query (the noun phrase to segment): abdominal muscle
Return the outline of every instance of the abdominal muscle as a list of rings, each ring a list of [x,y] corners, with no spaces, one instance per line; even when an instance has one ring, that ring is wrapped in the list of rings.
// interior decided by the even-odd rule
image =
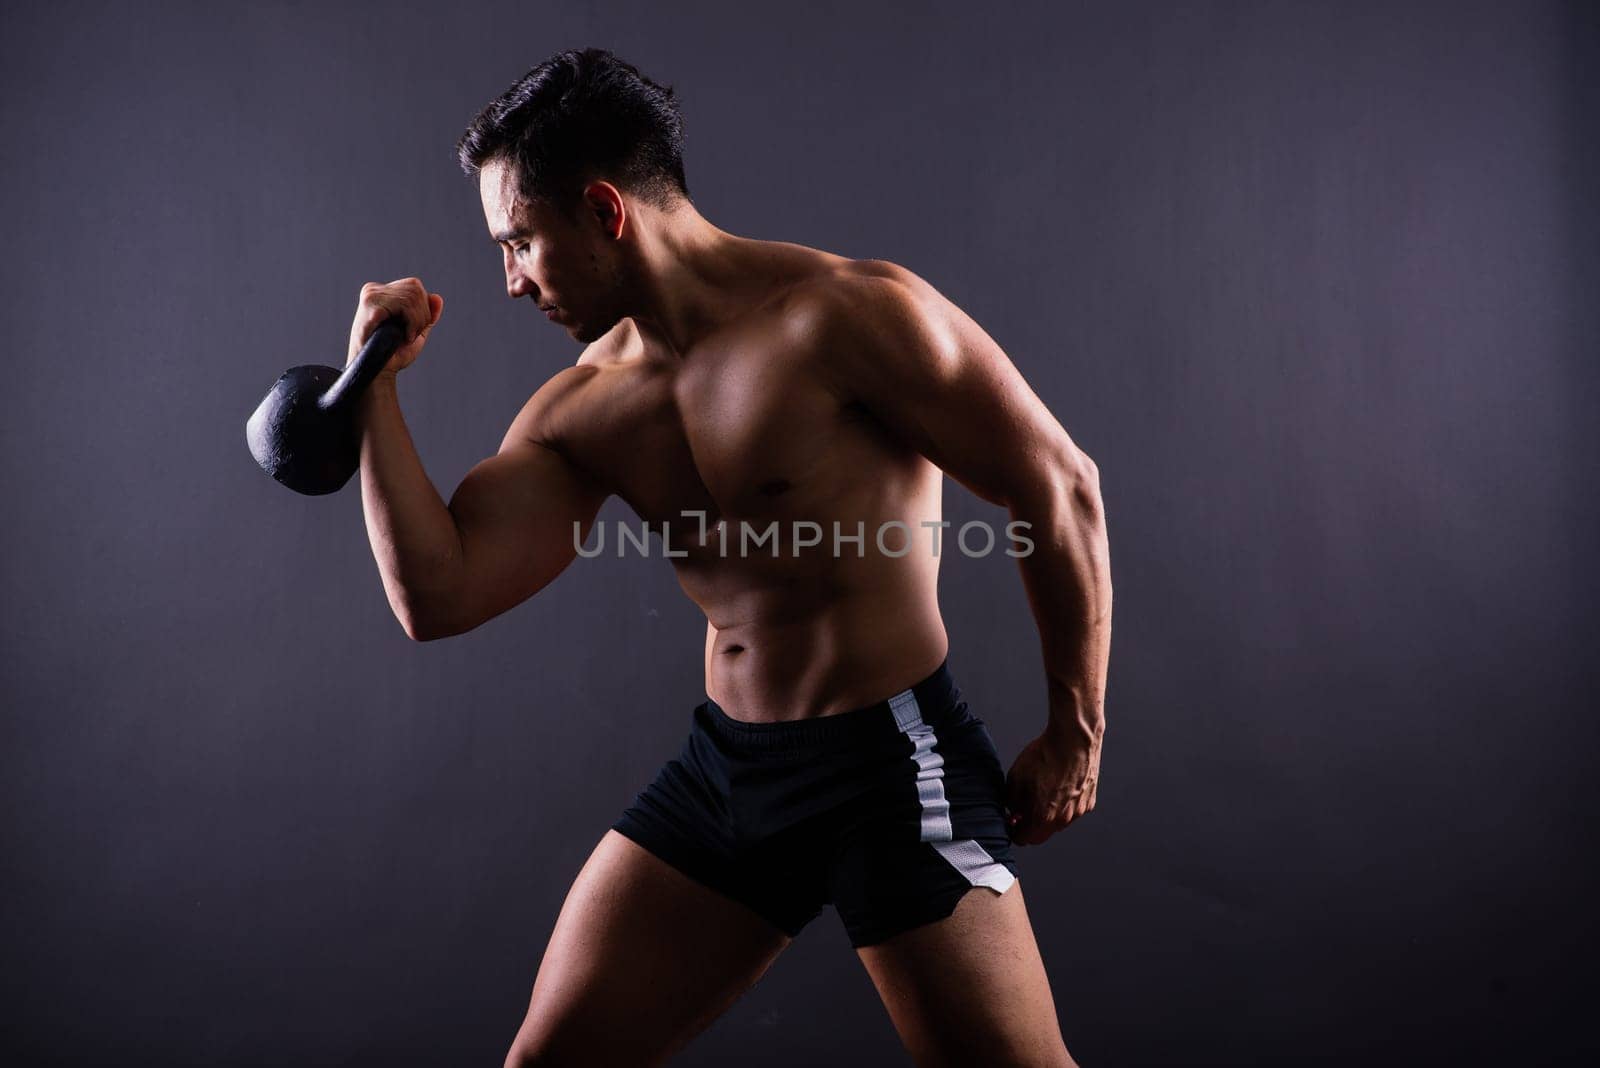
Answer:
[[[869,705],[887,698],[931,674],[944,660],[949,646],[936,598],[937,560],[924,557],[874,558],[870,546],[865,559],[834,560],[819,574],[778,575],[769,560],[763,574],[731,574],[749,568],[728,560],[703,573],[692,566],[679,568],[680,583],[706,614],[705,693],[733,718],[755,722],[776,722],[824,716]]]

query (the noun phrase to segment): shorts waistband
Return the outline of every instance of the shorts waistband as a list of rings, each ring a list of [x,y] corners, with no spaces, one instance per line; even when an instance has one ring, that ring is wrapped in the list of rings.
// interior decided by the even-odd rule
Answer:
[[[751,722],[734,719],[710,697],[699,707],[706,713],[702,720],[707,728],[738,747],[756,749],[797,750],[847,744],[901,732],[900,723],[913,713],[929,724],[937,724],[948,711],[960,702],[960,692],[954,682],[947,657],[932,674],[896,694],[867,706],[829,715],[779,722]]]

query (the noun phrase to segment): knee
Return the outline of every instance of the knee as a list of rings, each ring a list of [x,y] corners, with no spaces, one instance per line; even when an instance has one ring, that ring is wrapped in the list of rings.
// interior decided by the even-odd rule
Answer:
[[[553,1065],[558,1063],[533,1050],[514,1046],[508,1053],[503,1063],[503,1068],[543,1068],[548,1065]]]
[[[509,1050],[503,1063],[503,1068],[552,1068],[562,1063],[545,1044],[526,1040],[519,1036]]]
[[[1052,1040],[1041,1039],[1008,1043],[1001,1037],[988,1043],[987,1047],[994,1059],[992,1063],[1025,1065],[1029,1068],[1081,1068],[1078,1062],[1073,1058],[1060,1038]]]
[[[593,1068],[597,1065],[613,1063],[603,1055],[597,1058],[593,1049],[587,1054],[576,1051],[571,1042],[559,1044],[552,1039],[529,1038],[519,1035],[508,1052],[503,1063],[503,1068]]]
[[[1069,1054],[1063,1042],[1059,1042],[1047,1051],[1037,1063],[1050,1068],[1081,1068],[1077,1061]]]

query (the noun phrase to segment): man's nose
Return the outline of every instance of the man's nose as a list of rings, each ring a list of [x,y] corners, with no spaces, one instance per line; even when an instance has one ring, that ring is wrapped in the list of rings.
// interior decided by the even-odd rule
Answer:
[[[508,269],[506,273],[506,286],[508,295],[513,298],[519,298],[531,292],[532,287],[526,278],[516,270]]]
[[[531,289],[529,281],[523,276],[516,259],[511,253],[509,249],[505,249],[503,255],[503,267],[505,275],[507,292],[510,297],[517,298],[527,294]]]

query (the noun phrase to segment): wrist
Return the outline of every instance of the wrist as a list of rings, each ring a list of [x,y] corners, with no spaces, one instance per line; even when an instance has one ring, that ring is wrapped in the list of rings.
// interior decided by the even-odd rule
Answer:
[[[382,371],[369,383],[359,398],[358,406],[363,412],[371,410],[375,406],[386,406],[397,405],[398,396],[395,372]]]
[[[369,384],[366,391],[368,395],[393,394],[397,393],[397,380],[398,372],[386,369],[379,372]]]
[[[1099,736],[1104,730],[1104,711],[1102,702],[1086,687],[1068,687],[1059,692],[1052,692],[1049,701],[1049,710],[1045,729],[1046,733],[1064,737]]]

